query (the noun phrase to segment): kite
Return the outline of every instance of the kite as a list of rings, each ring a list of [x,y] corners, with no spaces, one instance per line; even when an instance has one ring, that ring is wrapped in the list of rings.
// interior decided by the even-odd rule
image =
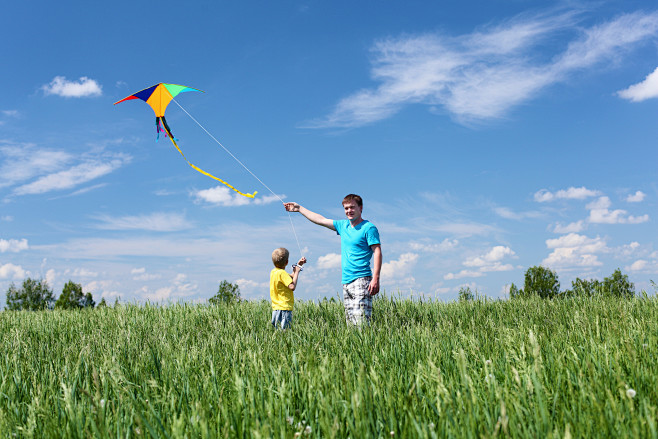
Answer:
[[[151,106],[155,113],[156,117],[156,127],[158,135],[162,132],[170,139],[178,151],[192,168],[203,174],[220,182],[245,197],[254,198],[257,192],[252,194],[244,193],[240,191],[227,182],[201,169],[193,164],[187,159],[178,145],[168,125],[164,116],[168,105],[179,93],[192,91],[203,92],[197,89],[185,86],[173,84],[160,83],[133,94],[115,103],[114,105],[128,100],[141,99]]]

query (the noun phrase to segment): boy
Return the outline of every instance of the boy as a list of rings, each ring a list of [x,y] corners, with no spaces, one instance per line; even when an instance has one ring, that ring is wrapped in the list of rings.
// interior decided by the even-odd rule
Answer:
[[[279,323],[283,330],[290,326],[292,319],[292,313],[294,298],[293,292],[297,285],[297,281],[299,274],[302,270],[302,265],[306,263],[306,259],[303,256],[293,267],[292,278],[285,270],[289,257],[289,251],[284,248],[278,248],[272,252],[272,260],[275,267],[271,272],[270,281],[270,294],[272,302],[272,318],[271,322],[275,329]]]

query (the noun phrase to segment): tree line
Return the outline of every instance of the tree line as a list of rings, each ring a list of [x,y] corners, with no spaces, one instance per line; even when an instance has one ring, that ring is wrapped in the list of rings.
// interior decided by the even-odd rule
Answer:
[[[7,290],[6,303],[6,310],[31,310],[29,311],[56,309],[73,309],[94,308],[96,304],[91,293],[84,293],[81,285],[69,280],[64,286],[61,294],[56,300],[52,289],[49,286],[46,280],[42,279],[38,280],[27,277],[19,288],[13,282]],[[98,306],[107,306],[103,298]]]
[[[526,270],[523,288],[518,288],[513,282],[510,286],[509,295],[510,299],[537,297],[548,299],[576,297],[587,297],[602,296],[622,298],[633,298],[636,294],[634,283],[630,282],[628,276],[618,268],[612,274],[601,281],[594,279],[583,279],[577,278],[573,281],[570,289],[561,290],[557,272],[542,266],[533,266]],[[44,279],[38,280],[27,278],[19,289],[12,283],[7,291],[6,310],[29,310],[72,309],[93,309],[96,305],[91,293],[83,293],[82,286],[70,280],[64,285],[61,295],[56,299],[51,288]],[[238,285],[224,280],[219,284],[218,292],[208,302],[213,305],[224,303],[238,302],[242,300]],[[460,301],[475,299],[478,295],[478,290],[474,291],[469,287],[462,287],[459,291],[458,297]],[[108,306],[103,297],[97,307]]]
[[[84,293],[81,285],[69,280],[64,286],[61,294],[56,300],[52,289],[48,285],[47,281],[42,279],[37,280],[27,277],[19,288],[13,282],[7,290],[5,310],[26,310],[30,311],[60,309],[93,309],[96,305],[91,292]],[[218,292],[208,300],[213,305],[224,303],[236,302],[241,300],[239,286],[224,280],[219,284]],[[97,307],[108,306],[103,297]],[[115,306],[119,303],[117,298]]]
[[[513,282],[508,290],[510,299],[537,297],[548,299],[579,297],[600,297],[631,298],[636,295],[635,286],[629,279],[627,274],[623,274],[618,267],[612,274],[601,281],[596,279],[586,279],[576,278],[569,289],[561,290],[558,276],[556,272],[542,266],[534,266],[526,269],[523,288],[517,287]],[[473,300],[478,295],[477,291],[473,292],[470,287],[462,287],[459,292],[459,300]]]

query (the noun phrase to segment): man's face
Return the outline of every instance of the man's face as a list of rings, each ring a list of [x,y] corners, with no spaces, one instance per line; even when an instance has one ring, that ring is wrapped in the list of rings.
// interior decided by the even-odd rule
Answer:
[[[360,220],[362,212],[362,207],[359,207],[357,203],[353,201],[351,201],[343,204],[343,205],[347,218],[352,221],[355,220]]]

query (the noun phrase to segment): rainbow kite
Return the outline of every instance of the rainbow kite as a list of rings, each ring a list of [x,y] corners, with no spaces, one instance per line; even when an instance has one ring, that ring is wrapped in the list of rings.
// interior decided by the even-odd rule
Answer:
[[[158,133],[163,132],[172,142],[178,151],[192,168],[203,174],[220,182],[245,197],[254,198],[257,192],[251,194],[243,193],[225,181],[212,175],[189,162],[177,144],[164,116],[166,108],[174,97],[183,92],[193,91],[204,92],[200,90],[185,86],[173,84],[160,83],[133,94],[115,103],[114,105],[128,100],[141,99],[151,106],[155,113],[156,117],[156,128]]]

